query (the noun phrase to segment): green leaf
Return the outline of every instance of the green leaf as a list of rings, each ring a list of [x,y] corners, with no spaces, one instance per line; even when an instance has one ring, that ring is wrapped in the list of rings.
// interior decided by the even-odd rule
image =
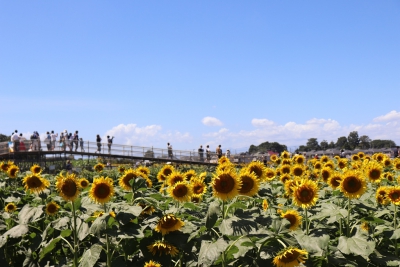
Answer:
[[[108,217],[106,216],[102,216],[97,218],[96,219],[92,224],[92,226],[90,228],[90,233],[94,235],[97,235],[101,233],[101,232],[106,230],[106,224],[105,219]]]
[[[90,249],[85,251],[85,253],[83,254],[80,262],[79,267],[93,267],[96,263],[100,256],[102,250],[102,246],[98,244],[93,244]]]
[[[45,246],[44,247],[40,252],[39,257],[40,255],[40,260],[41,260],[50,252],[56,247],[56,244],[62,239],[59,237],[54,239],[53,239]]]
[[[273,219],[271,226],[272,231],[276,232],[274,233],[276,234],[280,234],[289,232],[290,221],[289,223],[289,221],[285,219],[283,220],[279,218],[274,218],[276,219]]]
[[[89,225],[84,221],[78,218],[77,219],[77,229],[78,229],[77,233],[78,239],[82,241],[89,233]]]
[[[29,203],[28,205],[27,203],[21,210],[18,215],[20,225],[21,224],[27,224],[30,222],[38,221],[43,213],[43,205],[41,205],[37,207],[30,207]]]
[[[238,217],[234,216],[233,217],[223,220],[220,225],[219,228],[222,234],[227,235],[241,236],[243,235],[253,233],[254,235],[259,228],[259,227],[257,223],[253,221],[238,218]]]
[[[355,236],[349,238],[342,236],[339,238],[339,242],[337,247],[342,253],[347,254],[352,254],[362,256],[366,258],[374,251],[375,247],[375,242],[371,241],[367,241],[367,239],[361,236]]]
[[[60,234],[62,237],[67,237],[71,235],[72,234],[72,230],[68,229],[64,229],[66,230],[62,230]]]
[[[29,232],[29,228],[25,225],[18,225],[5,232],[0,238],[0,248],[6,244],[7,240],[8,237],[13,238],[21,237]]]
[[[225,250],[228,246],[228,244],[224,239],[220,238],[215,242],[207,241],[202,241],[199,253],[198,260],[198,266],[207,267],[212,265],[220,256]]]
[[[210,204],[206,217],[206,221],[205,226],[206,224],[207,229],[211,229],[215,224],[218,219],[218,215],[219,215],[221,211],[219,202],[215,201]]]
[[[296,232],[295,233],[295,237],[298,242],[303,249],[307,250],[307,252],[315,256],[322,256],[326,250],[327,250],[330,238],[329,235],[324,234],[320,236],[316,237],[310,236],[305,235],[302,231],[298,231]]]
[[[385,222],[385,221],[379,218],[371,216],[367,216],[369,217],[365,217],[361,219],[362,222],[366,222],[380,224],[384,224]]]
[[[231,260],[235,259],[239,259],[239,258],[244,256],[248,251],[254,248],[254,245],[248,237],[243,237],[234,242],[233,240],[232,245],[233,243],[235,244],[230,247],[227,248],[229,249],[225,252],[227,256],[227,259]]]

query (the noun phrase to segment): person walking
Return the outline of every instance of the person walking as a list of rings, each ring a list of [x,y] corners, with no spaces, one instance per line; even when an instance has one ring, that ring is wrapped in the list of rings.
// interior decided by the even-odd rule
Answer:
[[[170,143],[167,143],[168,155],[169,158],[172,159],[173,159],[173,155],[172,146]]]
[[[111,152],[111,148],[113,141],[114,137],[113,135],[110,139],[110,136],[107,136],[108,151],[109,155]]]
[[[77,152],[79,139],[78,131],[75,131],[75,134],[73,136],[73,142],[75,145],[75,152]]]
[[[198,150],[199,157],[199,161],[202,162],[204,161],[204,148],[203,150],[202,145],[200,145],[200,148]]]
[[[56,138],[58,137],[58,133],[56,134],[55,135],[54,130],[52,130],[50,135],[51,137],[51,143],[53,152],[55,150],[56,142]]]
[[[98,148],[96,153],[100,153],[101,151],[101,142],[102,140],[98,134],[96,138],[97,146]]]
[[[48,151],[51,151],[51,136],[49,131],[45,134],[47,134],[46,139],[44,141],[47,147]]]
[[[207,145],[206,148],[206,158],[207,162],[210,162],[211,160],[211,151],[209,147],[209,145]]]
[[[82,138],[80,138],[79,142],[80,140],[80,144],[81,152],[85,152],[84,147],[84,142]]]
[[[18,132],[16,129],[15,131],[11,137],[11,141],[13,142],[13,150],[14,152],[18,152],[19,150],[19,146],[20,144],[19,139]]]
[[[219,145],[216,149],[216,153],[219,159],[222,157],[223,153],[222,152],[221,145]]]

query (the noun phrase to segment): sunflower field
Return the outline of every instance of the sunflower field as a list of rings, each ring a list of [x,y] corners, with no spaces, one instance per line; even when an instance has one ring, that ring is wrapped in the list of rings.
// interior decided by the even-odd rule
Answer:
[[[222,156],[217,166],[173,165],[157,165],[134,168],[128,165],[122,165],[109,170],[100,162],[79,173],[69,173],[47,174],[37,163],[24,173],[11,161],[0,162],[0,206],[2,213],[0,220],[0,266],[72,266],[76,267],[105,266],[143,266],[147,267],[198,266],[272,266],[281,267],[314,266],[400,266],[399,250],[400,224],[398,208],[400,204],[400,158],[391,159],[382,153],[367,155],[360,153],[353,155],[350,159],[324,156],[319,159],[307,159],[300,155],[292,156],[286,151],[279,157],[273,155],[266,165],[257,161],[239,165],[231,163],[228,158]]]

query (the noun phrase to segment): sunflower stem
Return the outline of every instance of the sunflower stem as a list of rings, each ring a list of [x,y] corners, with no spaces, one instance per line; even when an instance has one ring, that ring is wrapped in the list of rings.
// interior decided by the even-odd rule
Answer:
[[[222,204],[222,219],[225,219],[225,202],[223,199]]]
[[[396,231],[397,227],[397,206],[395,203],[394,208],[395,208],[394,211],[394,231]],[[395,238],[395,256],[398,256],[397,239],[397,238]]]
[[[111,258],[112,256],[110,252],[111,252],[110,249],[110,242],[108,234],[107,233],[105,234],[106,236],[106,247],[107,263],[107,267],[111,267]],[[105,202],[104,204],[104,210],[106,214],[107,212],[107,210]],[[105,222],[106,224],[106,230],[107,232],[107,222]]]
[[[309,235],[309,231],[308,216],[308,212],[306,207],[305,212],[305,216],[306,230],[306,235]]]
[[[347,223],[347,237],[350,237],[350,220],[351,204],[351,200],[352,199],[348,198],[348,208]]]
[[[74,255],[73,266],[76,267],[78,266],[78,262],[77,247],[78,247],[77,240],[77,229],[76,214],[74,201],[71,201],[72,208],[73,220],[73,236],[74,240],[73,253]]]

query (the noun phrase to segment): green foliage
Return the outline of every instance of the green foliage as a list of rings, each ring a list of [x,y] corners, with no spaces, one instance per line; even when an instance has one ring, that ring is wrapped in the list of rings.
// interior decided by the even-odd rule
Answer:
[[[248,152],[251,154],[258,152],[262,152],[273,151],[279,153],[280,153],[287,150],[287,146],[276,142],[271,142],[271,143],[267,141],[268,142],[264,142],[257,146],[253,145],[251,145]]]

